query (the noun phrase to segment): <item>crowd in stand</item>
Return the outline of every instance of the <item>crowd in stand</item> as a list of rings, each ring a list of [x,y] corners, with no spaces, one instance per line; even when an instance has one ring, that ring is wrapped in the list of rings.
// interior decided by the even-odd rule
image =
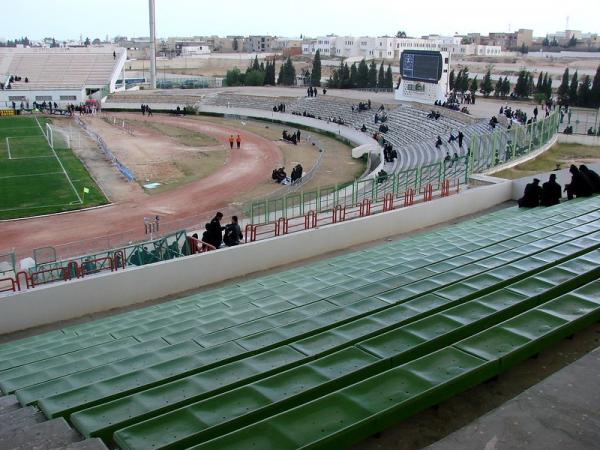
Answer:
[[[285,111],[286,107],[284,103],[280,103],[279,105],[274,105],[273,108],[273,112],[280,112],[285,113]]]
[[[536,178],[530,183],[526,185],[523,196],[518,201],[519,207],[551,206],[559,203],[562,196],[562,192],[566,192],[568,200],[578,197],[588,197],[592,195],[600,193],[600,176],[594,171],[584,165],[580,165],[579,168],[575,165],[571,165],[569,171],[571,174],[571,182],[566,184],[564,190],[561,189],[561,185],[556,182],[556,174],[551,174],[548,181],[541,186],[539,185],[540,180]]]
[[[359,112],[371,110],[371,101],[370,99],[366,102],[359,102],[356,106],[352,103],[351,108],[352,112]]]
[[[391,143],[388,142],[384,143],[383,148],[384,158],[385,162],[392,163],[394,160],[398,158],[398,155],[397,151],[393,149],[393,145]]]
[[[12,89],[12,83],[14,82],[18,82],[23,81],[21,76],[11,75],[6,85],[2,82],[0,82],[0,90],[8,90]],[[28,77],[25,77],[24,82],[28,84],[29,80]]]

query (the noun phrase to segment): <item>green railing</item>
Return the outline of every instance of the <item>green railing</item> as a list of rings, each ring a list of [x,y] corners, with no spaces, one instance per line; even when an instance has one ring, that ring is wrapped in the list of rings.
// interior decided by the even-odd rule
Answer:
[[[125,266],[139,266],[180,257],[190,254],[185,230],[181,230],[156,239],[100,252],[63,260],[38,264],[34,267],[29,269],[30,276],[37,272],[44,272],[36,275],[35,284],[45,283],[62,279],[61,268],[68,268],[70,278],[78,277],[74,267],[79,267],[87,273],[93,273],[110,269],[111,264],[117,263],[117,267],[122,267],[125,259]]]
[[[366,199],[376,202],[382,201],[386,195],[391,194],[395,197],[401,197],[408,189],[412,189],[415,194],[419,194],[425,186],[431,184],[434,191],[441,189],[442,182],[446,180],[459,184],[466,184],[473,173],[482,172],[523,156],[542,147],[556,134],[560,119],[559,111],[555,111],[548,117],[528,125],[513,125],[510,130],[500,127],[492,133],[475,134],[471,136],[468,154],[449,161],[444,161],[390,174],[382,179],[360,179],[348,184],[320,187],[311,191],[290,193],[281,197],[252,201],[244,211],[253,224],[267,223],[283,218],[299,217],[311,211],[320,212],[330,210],[336,206],[351,207]]]

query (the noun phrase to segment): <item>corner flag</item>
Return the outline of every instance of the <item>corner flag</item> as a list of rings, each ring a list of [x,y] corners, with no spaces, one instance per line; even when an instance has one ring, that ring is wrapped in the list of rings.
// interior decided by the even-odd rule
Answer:
[[[83,189],[83,193],[86,194],[88,194],[90,192],[89,188],[85,187]]]

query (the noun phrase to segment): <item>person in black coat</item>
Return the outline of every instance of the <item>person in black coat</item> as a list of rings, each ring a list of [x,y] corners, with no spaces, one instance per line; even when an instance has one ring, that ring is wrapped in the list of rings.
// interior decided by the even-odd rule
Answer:
[[[540,179],[534,178],[532,183],[527,184],[525,188],[523,197],[518,200],[518,207],[535,207],[539,206],[542,189],[539,185]]]
[[[209,243],[218,249],[222,243],[222,231],[225,229],[222,227],[220,222],[224,215],[220,212],[217,212],[215,216],[208,225],[207,229],[208,233]]]
[[[580,173],[586,178],[591,185],[593,189],[593,193],[600,193],[600,177],[595,171],[588,168],[584,165],[580,165],[579,168]]]
[[[541,199],[540,204],[542,206],[550,206],[555,205],[560,203],[560,199],[562,195],[561,185],[556,182],[556,174],[551,174],[548,181],[542,185]]]
[[[588,178],[583,175],[575,165],[571,165],[569,170],[572,175],[571,183],[565,185],[565,191],[567,192],[567,196],[570,201],[574,197],[590,197],[593,193],[593,188]]]

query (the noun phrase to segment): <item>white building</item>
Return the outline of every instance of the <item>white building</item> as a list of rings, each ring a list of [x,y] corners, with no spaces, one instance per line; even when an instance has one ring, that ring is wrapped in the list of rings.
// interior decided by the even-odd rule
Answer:
[[[470,44],[462,45],[460,36],[447,37],[434,35],[421,38],[371,37],[365,36],[359,37],[330,35],[311,39],[304,39],[302,45],[302,54],[307,55],[314,55],[319,49],[321,56],[338,57],[346,58],[351,57],[358,57],[384,59],[398,59],[404,50],[420,50],[443,51],[452,54],[488,56],[501,56],[501,46],[486,46]]]
[[[199,45],[195,46],[182,46],[181,49],[181,56],[193,56],[200,55],[209,54],[211,53],[210,49],[208,45]]]

